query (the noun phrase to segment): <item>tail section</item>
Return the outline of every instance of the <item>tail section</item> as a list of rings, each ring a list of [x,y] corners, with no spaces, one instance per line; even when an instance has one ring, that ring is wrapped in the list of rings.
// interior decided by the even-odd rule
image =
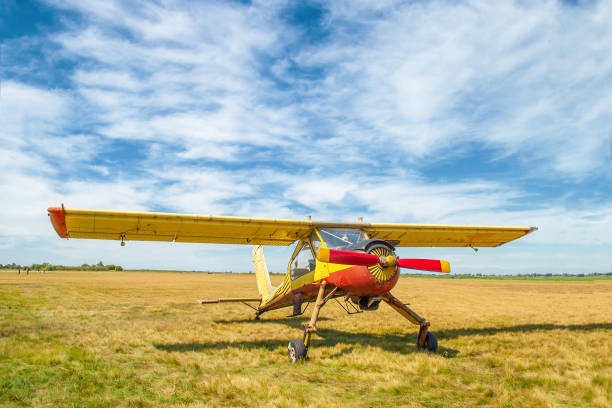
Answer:
[[[254,246],[252,253],[253,257],[254,268],[257,282],[258,290],[263,300],[269,297],[273,292],[275,288],[272,287],[269,274],[265,260],[263,249],[262,245]]]

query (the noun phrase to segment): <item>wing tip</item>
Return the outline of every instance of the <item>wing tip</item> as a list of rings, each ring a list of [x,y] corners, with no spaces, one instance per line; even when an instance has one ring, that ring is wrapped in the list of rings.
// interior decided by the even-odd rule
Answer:
[[[63,203],[61,207],[49,207],[47,210],[52,224],[57,234],[62,238],[69,238],[69,237],[65,220],[65,209]]]

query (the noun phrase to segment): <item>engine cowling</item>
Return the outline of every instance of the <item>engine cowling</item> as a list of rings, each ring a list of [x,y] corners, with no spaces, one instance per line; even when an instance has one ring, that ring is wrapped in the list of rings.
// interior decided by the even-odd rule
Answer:
[[[375,280],[381,282],[385,282],[393,279],[398,272],[398,268],[395,262],[380,262],[376,264],[368,266],[368,270]],[[365,252],[376,256],[380,259],[384,259],[395,258],[394,248],[384,241],[372,241],[365,249]]]

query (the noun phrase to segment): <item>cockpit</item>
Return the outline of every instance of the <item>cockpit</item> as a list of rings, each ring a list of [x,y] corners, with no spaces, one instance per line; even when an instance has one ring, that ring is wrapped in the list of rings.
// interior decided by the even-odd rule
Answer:
[[[322,228],[317,230],[328,249],[341,249],[355,244],[360,241],[367,239],[366,233],[358,229],[348,228]]]
[[[330,249],[342,249],[347,248],[363,240],[368,239],[366,233],[358,229],[348,228],[320,228],[312,232],[310,239],[310,243],[306,242],[302,243],[299,250],[295,252],[289,267],[291,280],[295,280],[304,275],[315,271],[316,264],[315,257],[323,240],[324,246]]]

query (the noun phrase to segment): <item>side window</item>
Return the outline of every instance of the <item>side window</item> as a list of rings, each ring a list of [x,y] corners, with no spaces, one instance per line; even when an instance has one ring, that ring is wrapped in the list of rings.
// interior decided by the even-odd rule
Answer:
[[[292,261],[290,270],[291,280],[294,280],[302,276],[315,270],[316,264],[309,245],[305,242],[299,252]]]

